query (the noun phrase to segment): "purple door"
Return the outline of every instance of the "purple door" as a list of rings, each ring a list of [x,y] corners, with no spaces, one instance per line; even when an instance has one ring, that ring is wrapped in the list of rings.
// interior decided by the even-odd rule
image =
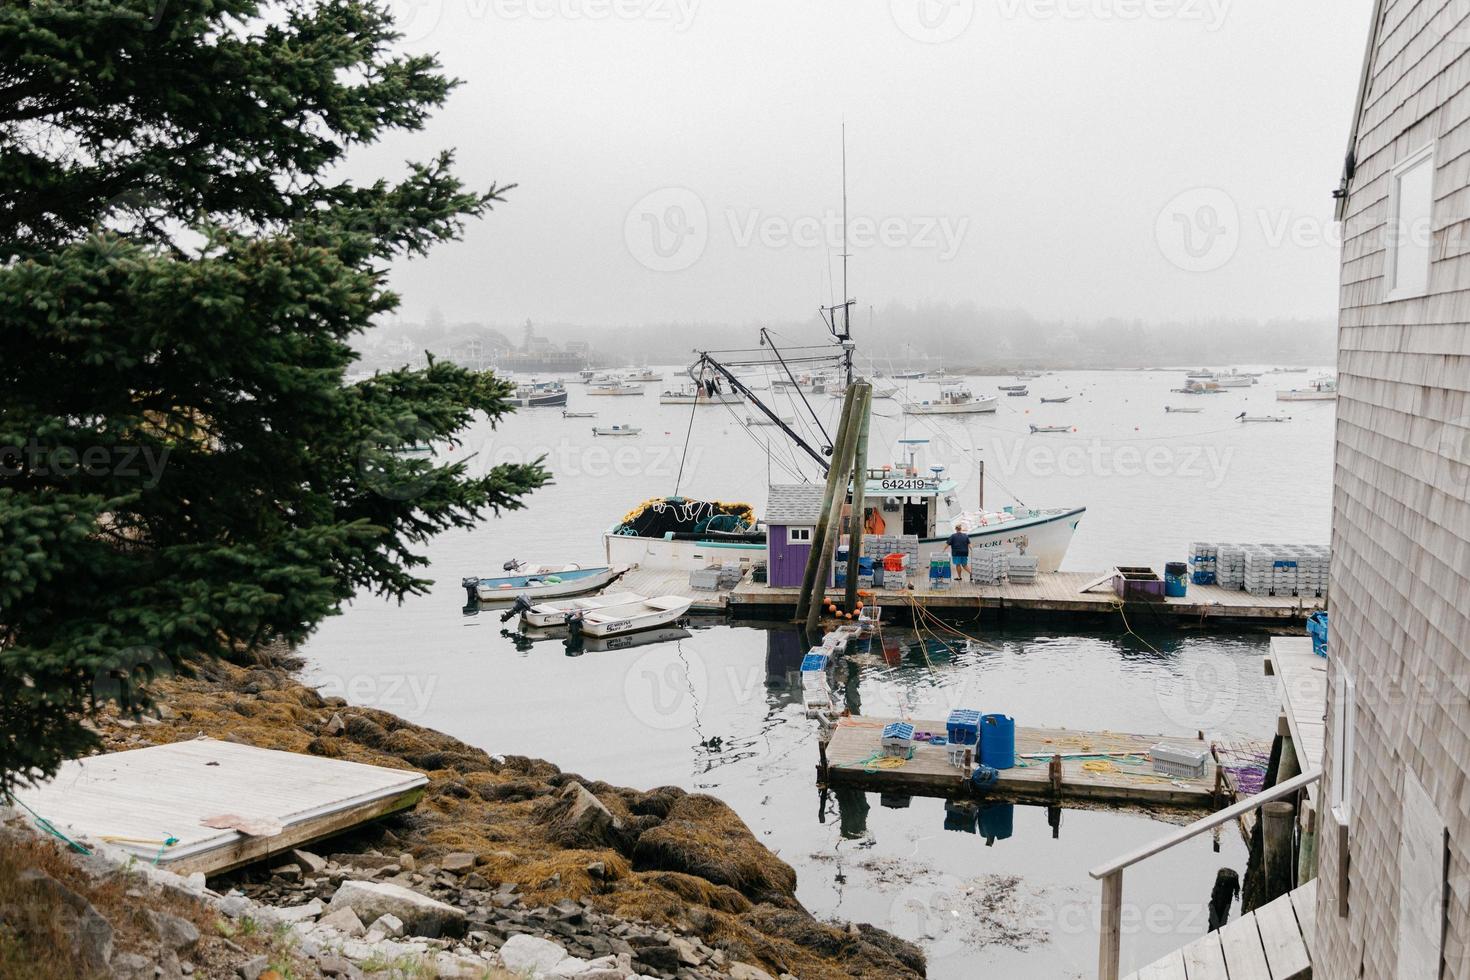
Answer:
[[[811,549],[809,528],[794,528],[795,535],[791,534],[786,526],[777,525],[769,528],[769,557],[768,580],[771,586],[800,588]],[[804,533],[807,538],[806,542],[792,541],[791,537],[801,537]]]

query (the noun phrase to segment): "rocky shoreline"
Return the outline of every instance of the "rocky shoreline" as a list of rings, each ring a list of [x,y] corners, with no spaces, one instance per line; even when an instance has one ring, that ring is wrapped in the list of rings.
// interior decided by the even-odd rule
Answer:
[[[99,733],[109,751],[205,736],[260,746],[426,772],[431,781],[419,806],[320,845],[327,855],[302,850],[189,887],[219,912],[219,932],[270,929],[289,954],[293,976],[509,976],[684,980],[749,980],[923,977],[924,957],[917,947],[869,925],[818,921],[795,900],[796,872],[762,845],[733,811],[717,799],[668,786],[642,792],[583,778],[539,759],[495,756],[387,713],[324,698],[294,678],[295,661],[277,652],[249,665],[204,663],[195,676],[161,682],[157,718],[100,720]],[[270,959],[257,956],[236,966],[244,980],[275,980]]]

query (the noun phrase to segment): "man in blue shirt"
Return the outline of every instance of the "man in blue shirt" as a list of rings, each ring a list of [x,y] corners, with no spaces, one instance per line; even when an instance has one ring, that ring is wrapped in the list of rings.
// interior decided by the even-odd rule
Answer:
[[[969,571],[970,538],[958,525],[954,532],[947,540],[944,548],[951,552],[951,560],[955,570],[955,577],[957,581],[964,580]],[[971,574],[970,580],[974,581]]]

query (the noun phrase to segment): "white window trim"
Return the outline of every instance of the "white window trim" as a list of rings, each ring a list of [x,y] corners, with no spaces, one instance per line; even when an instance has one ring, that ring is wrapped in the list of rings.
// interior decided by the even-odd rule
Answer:
[[[1355,682],[1339,661],[1333,700],[1334,731],[1333,736],[1332,812],[1337,822],[1344,828],[1350,826],[1353,796],[1353,758],[1355,751],[1356,694]]]
[[[1431,224],[1434,200],[1434,161],[1435,141],[1431,142],[1411,154],[1392,168],[1389,175],[1388,202],[1388,222],[1385,228],[1385,236],[1396,235],[1399,218],[1399,182],[1403,174],[1428,159],[1430,170],[1430,200]],[[1426,274],[1426,286],[1422,292],[1403,288],[1397,284],[1398,274],[1397,262],[1398,250],[1391,242],[1385,240],[1385,282],[1389,284],[1383,301],[1395,301],[1429,295],[1429,276]],[[1429,263],[1431,273],[1433,268],[1432,240],[1431,236]]]
[[[794,544],[809,545],[812,543],[813,531],[812,527],[802,526],[791,526],[787,528],[787,544]],[[801,532],[803,536],[798,537],[797,532]]]

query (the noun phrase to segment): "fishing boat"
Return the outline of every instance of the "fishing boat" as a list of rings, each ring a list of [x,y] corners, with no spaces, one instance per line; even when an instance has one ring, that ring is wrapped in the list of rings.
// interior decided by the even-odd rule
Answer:
[[[1179,407],[1166,405],[1165,409],[1167,413],[1194,414],[1203,412],[1203,409],[1199,407]]]
[[[997,411],[997,399],[993,396],[975,397],[966,385],[951,385],[941,390],[938,399],[903,403],[903,412],[912,415],[966,414],[992,413]]]
[[[1332,401],[1337,399],[1337,384],[1335,380],[1329,379],[1322,379],[1303,389],[1278,390],[1275,397],[1279,401]]]
[[[742,397],[738,394],[721,390],[712,381],[700,386],[689,384],[676,389],[666,390],[659,395],[659,403],[666,405],[739,405],[743,403]]]
[[[562,413],[563,418],[593,418],[597,417],[597,412],[575,412],[564,410]]]
[[[1236,421],[1244,423],[1283,423],[1291,420],[1290,416],[1251,416],[1244,413],[1236,417]]]
[[[646,597],[636,592],[617,592],[579,598],[527,605],[521,614],[521,626],[542,628],[563,625],[568,615],[634,602],[643,601]]]
[[[515,407],[553,407],[566,406],[568,399],[568,392],[563,383],[559,381],[533,382],[518,385],[510,401]]]
[[[592,368],[584,368],[577,373],[577,382],[585,384],[590,383],[595,379],[607,377],[597,370]]]
[[[1189,371],[1186,375],[1186,379],[1192,379],[1211,380],[1215,378],[1215,373],[1208,369],[1199,368]]]
[[[1024,388],[1006,391],[1007,397],[1027,397],[1029,394],[1028,390]]]
[[[663,380],[662,373],[645,366],[641,368],[626,368],[621,375],[623,381],[635,383],[641,383],[645,382],[656,383]]]
[[[1018,385],[998,386],[998,390],[1009,393],[1016,391],[1023,392],[1027,391],[1028,386],[1024,384]]]
[[[1214,381],[1220,388],[1242,388],[1254,386],[1257,382],[1256,376],[1246,374],[1230,373],[1217,375]]]
[[[623,635],[666,626],[677,622],[687,613],[692,603],[692,598],[675,595],[664,595],[595,609],[573,615],[572,623],[583,636],[601,638]]]
[[[896,380],[925,380],[927,376],[926,372],[922,370],[912,371],[895,372],[890,376]]]
[[[1185,387],[1172,389],[1173,392],[1193,395],[1216,394],[1224,393],[1224,389],[1212,381],[1191,380],[1186,383]]]
[[[606,396],[639,396],[643,394],[645,389],[643,384],[635,384],[619,379],[612,379],[608,381],[589,383],[587,395]]]
[[[1051,398],[1041,397],[1041,403],[1046,404],[1065,404],[1069,402],[1073,396],[1063,396],[1065,397]]]
[[[746,426],[765,426],[774,427],[778,425],[778,422],[764,416],[746,414],[744,422]],[[779,417],[779,424],[787,426],[795,425],[795,416],[788,417]]]
[[[1069,426],[1062,425],[1040,426],[1034,424],[1029,426],[1032,434],[1058,433],[1064,433],[1072,431]]]
[[[614,425],[606,427],[593,427],[594,436],[635,436],[642,432],[640,427],[625,425]]]
[[[584,568],[577,564],[565,564],[527,565],[514,560],[503,566],[508,575],[484,578],[476,576],[461,579],[471,603],[510,603],[523,596],[530,600],[547,599],[600,591],[623,573],[610,566]]]
[[[1013,376],[1018,380],[1031,380],[1040,378],[1044,376],[1044,372],[1024,371],[1019,371]]]

